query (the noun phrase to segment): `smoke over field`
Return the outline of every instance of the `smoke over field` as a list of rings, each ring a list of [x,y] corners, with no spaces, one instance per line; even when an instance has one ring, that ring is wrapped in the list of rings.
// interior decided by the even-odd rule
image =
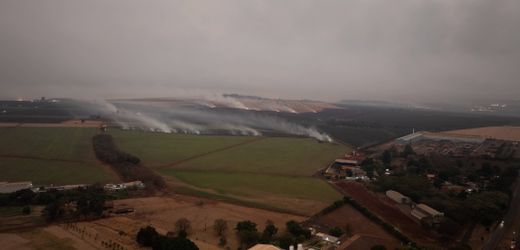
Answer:
[[[294,113],[305,112],[315,112],[327,106],[323,103],[274,100],[249,97],[219,96],[219,98],[205,99],[157,99],[88,101],[84,108],[107,118],[124,129],[137,129],[168,133],[203,134],[224,134],[258,136],[265,134],[286,134],[311,137],[321,141],[332,141],[331,137],[324,133],[320,132],[315,128],[301,125],[275,115],[280,112]]]

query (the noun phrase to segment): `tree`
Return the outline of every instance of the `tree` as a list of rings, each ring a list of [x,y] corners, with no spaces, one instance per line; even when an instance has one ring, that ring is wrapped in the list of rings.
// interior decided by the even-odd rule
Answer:
[[[155,240],[152,247],[153,250],[198,250],[199,248],[190,239],[178,237],[172,238],[165,236],[158,236]]]
[[[222,236],[222,237],[219,238],[219,244],[217,245],[221,246],[225,246],[227,243],[227,242],[226,238]]]
[[[284,234],[286,235],[282,235],[278,240],[278,246],[282,249],[289,249],[291,245],[297,244],[296,243],[293,237],[290,235]]]
[[[371,247],[370,250],[386,250],[387,248],[385,246],[381,245],[375,245]]]
[[[223,236],[225,232],[228,228],[228,226],[227,222],[223,219],[216,219],[214,222],[213,228],[215,232],[218,236]]]
[[[492,192],[484,192],[470,195],[464,202],[463,206],[467,209],[466,211],[474,220],[479,221],[485,226],[489,226],[501,216],[506,209],[509,202],[509,198],[507,194],[500,192],[494,191]]]
[[[188,232],[191,228],[191,224],[189,220],[185,218],[181,218],[176,221],[175,226],[176,232],[179,233],[183,232],[187,234]]]
[[[390,151],[391,150],[385,150],[382,155],[382,160],[385,165],[390,165],[392,160],[392,155]]]
[[[61,201],[56,201],[47,205],[44,210],[44,214],[47,220],[47,221],[52,222],[61,219],[65,213],[65,211],[63,207],[64,203]]]
[[[140,229],[136,237],[136,240],[140,245],[150,247],[152,246],[155,240],[159,235],[155,228],[151,226],[146,226],[148,227],[142,228]]]
[[[486,162],[484,163],[483,163],[480,170],[478,171],[481,176],[488,177],[488,178],[497,174],[498,174],[499,170],[498,167],[494,166],[491,166],[491,164],[487,162]]]
[[[235,228],[238,237],[241,245],[245,248],[249,248],[251,246],[255,244],[259,241],[260,236],[258,232],[256,227],[256,223],[255,223],[248,220],[244,221],[238,222]]]
[[[185,230],[182,230],[177,233],[177,237],[183,238],[187,238],[188,234]]]
[[[249,220],[247,220],[245,221],[238,222],[235,228],[235,230],[239,231],[257,231],[256,225],[257,224]]]
[[[261,238],[262,242],[266,243],[270,242],[277,233],[278,232],[278,228],[275,226],[273,222],[268,220],[266,223],[266,226],[262,234],[262,236]]]
[[[306,239],[310,239],[311,235],[311,234],[310,230],[304,228],[299,224],[295,221],[291,220],[286,223],[286,227],[288,232],[292,234],[293,236],[297,237],[302,236]]]
[[[415,153],[411,145],[412,144],[407,144],[404,149],[401,155],[401,156],[405,158],[409,155],[414,155]]]
[[[338,237],[339,237],[343,234],[343,230],[341,228],[337,227],[332,227],[334,228],[330,228],[328,233],[333,236]]]
[[[29,206],[24,206],[22,210],[23,214],[28,215],[32,212],[32,208]]]

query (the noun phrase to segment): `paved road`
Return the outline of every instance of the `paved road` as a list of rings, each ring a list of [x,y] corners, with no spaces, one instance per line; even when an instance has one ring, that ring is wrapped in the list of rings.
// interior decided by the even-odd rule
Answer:
[[[512,232],[515,219],[516,220],[520,220],[520,175],[519,175],[515,184],[515,188],[510,206],[508,212],[504,218],[504,222],[505,222],[503,227],[498,227],[491,233],[490,237],[484,246],[482,250],[491,250],[498,249],[498,246],[501,241],[508,232]]]

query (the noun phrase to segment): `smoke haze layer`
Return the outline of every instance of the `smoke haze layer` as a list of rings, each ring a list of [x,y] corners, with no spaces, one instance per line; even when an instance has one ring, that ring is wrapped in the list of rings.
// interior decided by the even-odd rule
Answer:
[[[82,98],[172,97],[181,89],[200,89],[208,91],[227,91],[283,98],[304,98],[326,100],[359,99],[376,99],[400,101],[458,102],[479,99],[517,99],[520,94],[520,31],[520,0],[325,0],[252,0],[192,1],[170,0],[143,1],[139,0],[97,0],[81,1],[59,0],[1,0],[0,6],[0,96],[13,98],[40,96]]]

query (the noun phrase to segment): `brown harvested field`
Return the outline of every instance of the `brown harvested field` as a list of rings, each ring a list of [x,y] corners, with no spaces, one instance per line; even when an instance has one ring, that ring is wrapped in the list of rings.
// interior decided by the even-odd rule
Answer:
[[[218,238],[214,234],[212,226],[216,219],[225,219],[228,223],[227,241],[231,249],[236,249],[238,245],[233,230],[237,222],[244,220],[250,220],[256,223],[259,230],[263,230],[266,221],[271,220],[279,228],[285,228],[285,223],[290,220],[302,221],[306,219],[305,217],[240,206],[203,199],[177,195],[173,197],[154,197],[119,200],[114,202],[114,206],[127,206],[132,207],[137,211],[130,218],[135,221],[135,225],[122,225],[120,229],[126,229],[134,227],[136,231],[139,227],[150,224],[164,231],[174,231],[174,225],[177,220],[181,218],[187,218],[191,223],[192,231],[189,237],[194,240],[216,246],[218,243]],[[111,222],[106,226],[116,227],[118,223]]]
[[[353,207],[349,205],[345,205],[337,209],[332,212],[320,217],[317,221],[320,225],[323,225],[330,228],[335,227],[344,228],[348,224],[352,230],[352,234],[363,234],[376,236],[381,238],[394,239],[398,244],[398,241],[392,236],[382,229],[382,227],[376,224],[367,218]]]
[[[29,240],[25,239],[20,236],[16,234],[10,233],[0,233],[0,241],[2,245],[2,249],[9,250],[27,250],[32,249],[27,245],[29,244]]]
[[[324,226],[330,228],[334,227],[345,228],[347,224],[351,229],[353,235],[361,235],[378,239],[385,242],[385,245],[389,250],[399,246],[400,242],[387,232],[380,226],[370,220],[350,205],[345,205],[319,218],[315,221],[321,226]],[[359,245],[359,242],[355,243]]]
[[[385,198],[381,199],[367,189],[363,184],[355,182],[336,182],[335,185],[341,189],[346,194],[377,215],[383,220],[391,224],[400,230],[404,234],[413,240],[423,244],[430,244],[435,242],[425,230],[410,217],[402,212],[395,206],[391,200]]]
[[[307,218],[299,216],[246,207],[186,196],[174,195],[176,196],[137,198],[113,201],[115,208],[126,207],[133,207],[136,212],[122,216],[116,216],[93,221],[88,221],[69,224],[64,224],[32,229],[18,233],[16,237],[11,234],[0,234],[0,242],[6,242],[9,250],[20,249],[108,249],[103,245],[109,242],[116,245],[120,249],[141,249],[135,241],[135,236],[140,228],[150,225],[154,226],[160,234],[165,234],[169,231],[175,231],[175,222],[181,218],[186,218],[192,223],[189,238],[195,242],[200,249],[211,250],[219,250],[218,239],[213,230],[213,224],[216,219],[225,219],[228,223],[228,229],[226,236],[229,249],[235,249],[239,246],[233,229],[238,221],[249,220],[256,222],[258,230],[263,230],[266,221],[271,219],[282,231],[288,220],[302,221]]]
[[[520,141],[520,126],[495,126],[493,127],[486,127],[467,129],[447,131],[443,133],[457,134],[468,135],[482,136],[487,138],[491,138],[503,140]]]
[[[386,247],[386,249],[398,249],[401,245],[394,240],[390,240],[383,238],[376,237],[371,235],[357,234],[343,242],[341,244],[337,249],[346,250],[366,250],[371,248],[376,245],[382,245]]]

